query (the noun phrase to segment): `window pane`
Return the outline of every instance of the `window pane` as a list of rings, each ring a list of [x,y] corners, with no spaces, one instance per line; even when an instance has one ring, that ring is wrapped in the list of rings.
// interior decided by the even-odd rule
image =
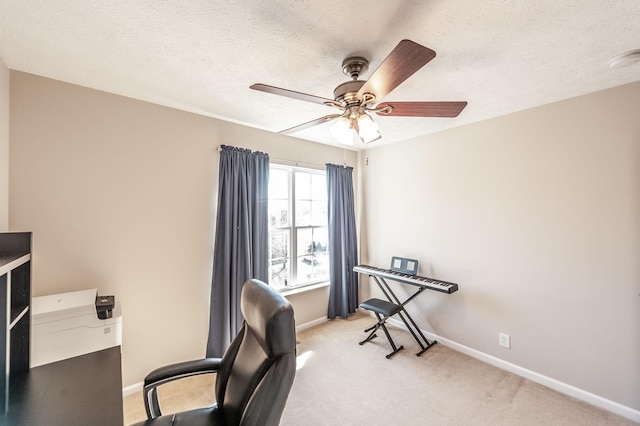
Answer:
[[[284,259],[277,260],[272,260],[269,269],[269,285],[277,289],[282,288],[289,286],[289,269],[288,262]]]
[[[298,256],[297,269],[297,283],[301,283],[320,280],[326,278],[329,272],[328,268],[327,245],[327,228],[304,228],[296,230],[297,238],[297,252]]]
[[[311,177],[311,198],[314,200],[327,200],[326,176],[319,174],[313,174]]]
[[[308,255],[306,256],[302,256],[298,258],[297,273],[298,273],[297,278],[298,283],[305,283],[310,281],[314,278],[313,271],[313,266],[315,262],[315,259],[313,255]]]
[[[307,200],[311,199],[311,176],[309,173],[301,172],[295,172],[295,197],[297,200],[302,199]]]
[[[289,171],[277,168],[270,168],[269,177],[269,199],[288,199],[289,195]]]
[[[311,225],[311,201],[304,201],[298,200],[295,207],[296,211],[296,219],[295,226],[307,226]]]
[[[328,241],[328,237],[327,228],[313,228],[313,252],[316,254],[323,253],[327,252]]]
[[[290,233],[288,229],[279,230],[272,228],[270,231],[270,263],[269,271],[270,277],[269,284],[277,288],[286,286],[290,283],[289,270],[289,257]]]
[[[298,246],[297,256],[322,252],[326,252],[327,248],[327,232],[326,228],[304,228],[296,230],[297,234],[297,248]]]
[[[285,227],[289,226],[289,205],[288,200],[271,199],[273,200],[269,200],[268,208],[269,210],[269,227]]]
[[[307,254],[323,253],[327,251],[327,228],[303,228],[301,229],[296,229],[297,235],[297,255],[299,256]]]
[[[313,253],[313,230],[310,228],[305,228],[303,229],[297,229],[297,255],[299,256]]]
[[[287,229],[280,230],[272,229],[270,233],[270,259],[285,258],[289,257],[289,230]]]
[[[315,254],[316,262],[314,268],[314,279],[327,278],[329,275],[329,259],[327,254]]]
[[[320,279],[328,276],[328,258],[326,254],[318,255],[314,254],[307,255],[298,257],[298,265],[297,263],[298,275],[297,277],[298,283],[303,283]]]
[[[327,203],[326,199],[321,201],[310,201],[310,208],[311,211],[310,216],[310,225],[319,226],[328,226],[327,207]]]

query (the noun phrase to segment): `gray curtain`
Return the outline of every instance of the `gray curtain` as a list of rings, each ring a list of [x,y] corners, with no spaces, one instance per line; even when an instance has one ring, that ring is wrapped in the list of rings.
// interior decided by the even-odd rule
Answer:
[[[356,311],[358,304],[358,275],[353,270],[357,260],[357,247],[352,169],[353,168],[330,164],[326,164],[326,174],[328,201],[328,236],[330,267],[330,291],[328,309],[328,318],[333,319],[338,316],[345,318]]]
[[[219,165],[218,192],[218,200],[211,294],[209,334],[206,357],[220,357],[238,332],[243,320],[239,305],[242,286],[247,279],[254,278],[268,282],[268,194],[269,158],[267,154],[234,147],[222,146]]]

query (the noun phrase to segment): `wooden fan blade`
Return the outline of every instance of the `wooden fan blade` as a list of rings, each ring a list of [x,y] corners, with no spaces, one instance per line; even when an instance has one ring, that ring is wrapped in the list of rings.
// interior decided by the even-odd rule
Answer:
[[[460,102],[398,102],[382,103],[377,105],[376,109],[384,108],[390,106],[393,110],[387,114],[383,111],[378,111],[377,114],[383,116],[399,116],[422,117],[445,117],[450,118],[457,117],[466,106],[467,102],[462,101]]]
[[[330,103],[334,103],[334,100],[303,93],[280,88],[263,84],[254,84],[249,87],[252,89],[269,93],[283,96],[291,98],[323,105],[328,102]]]
[[[297,132],[314,126],[319,125],[332,120],[341,116],[340,114],[332,114],[301,124],[293,127],[279,132],[277,133],[282,134],[289,134]]]
[[[385,59],[372,75],[360,89],[357,96],[361,99],[365,93],[370,93],[375,95],[379,101],[436,56],[436,52],[410,40],[402,40]]]

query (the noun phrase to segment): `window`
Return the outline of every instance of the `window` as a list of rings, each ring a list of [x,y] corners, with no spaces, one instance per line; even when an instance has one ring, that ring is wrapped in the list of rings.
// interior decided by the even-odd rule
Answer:
[[[316,283],[328,280],[329,271],[327,221],[327,206],[326,177],[324,171],[282,166],[272,164],[270,168],[269,185],[269,265],[270,285],[278,289]]]

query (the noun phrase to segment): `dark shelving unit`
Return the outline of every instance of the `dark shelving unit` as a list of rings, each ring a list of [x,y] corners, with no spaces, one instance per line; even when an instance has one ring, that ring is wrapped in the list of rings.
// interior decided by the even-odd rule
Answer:
[[[30,311],[31,291],[31,232],[16,232],[14,233],[0,233],[0,369],[0,402],[0,413],[7,410],[9,383],[12,376],[29,372],[30,356],[30,323],[31,315]]]

